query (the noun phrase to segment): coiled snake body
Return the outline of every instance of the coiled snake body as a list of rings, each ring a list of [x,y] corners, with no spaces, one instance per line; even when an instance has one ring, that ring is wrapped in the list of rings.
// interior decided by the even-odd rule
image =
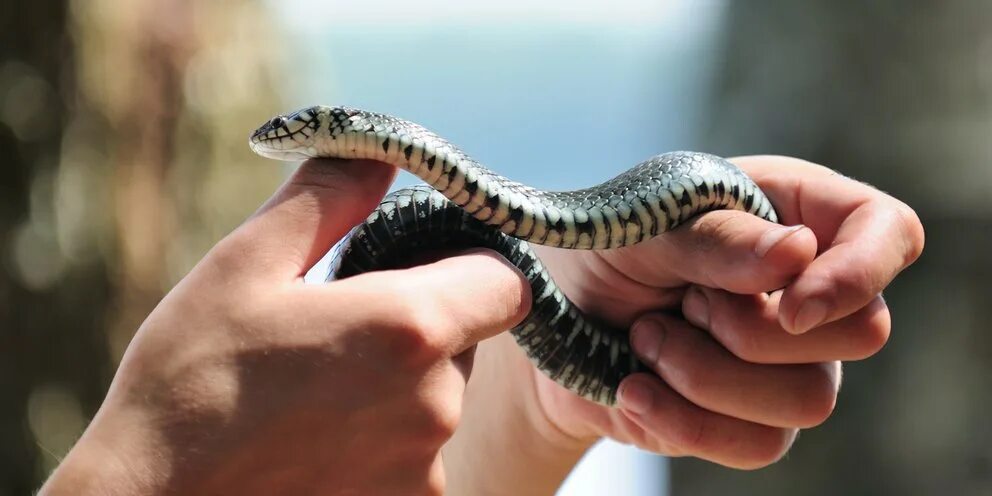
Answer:
[[[631,245],[668,231],[698,213],[723,208],[743,210],[774,222],[778,220],[770,201],[740,169],[720,157],[696,152],[673,152],[655,156],[601,185],[575,191],[553,192],[532,188],[492,172],[434,133],[417,124],[383,114],[342,107],[315,106],[269,120],[251,135],[250,146],[257,154],[281,160],[300,160],[313,157],[378,160],[412,172],[430,185],[403,189],[387,195],[364,223],[354,228],[333,259],[331,278],[341,278],[368,271],[399,267],[421,251],[442,248],[488,247],[500,253],[521,270],[531,284],[533,303],[529,315],[511,332],[536,367],[559,384],[585,398],[606,405],[615,404],[618,385],[624,377],[643,368],[628,346],[628,332],[604,326],[585,316],[561,291],[527,243],[572,249],[608,249]]]

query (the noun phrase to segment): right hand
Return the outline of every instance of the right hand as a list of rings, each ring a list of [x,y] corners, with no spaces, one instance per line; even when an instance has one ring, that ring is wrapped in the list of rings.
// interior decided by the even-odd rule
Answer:
[[[575,251],[536,249],[564,292],[588,313],[631,331],[631,348],[654,374],[633,374],[619,385],[619,408],[607,409],[581,399],[537,373],[534,381],[541,409],[555,426],[576,438],[589,440],[606,436],[669,456],[696,456],[731,467],[751,469],[767,466],[785,455],[801,429],[818,425],[831,416],[839,394],[842,362],[868,358],[883,348],[891,329],[891,318],[880,292],[921,255],[925,231],[914,211],[902,202],[866,184],[844,177],[825,167],[790,157],[760,156],[732,159],[769,195],[784,225],[772,224],[750,214],[732,210],[708,211],[669,233],[623,250]]]
[[[173,289],[142,325],[128,349],[106,399],[92,423],[45,487],[42,493],[103,494],[418,494],[443,492],[444,478],[439,452],[456,427],[476,342],[516,325],[529,312],[530,288],[519,272],[498,255],[477,251],[409,269],[371,273],[322,285],[305,285],[301,277],[327,250],[375,207],[395,173],[392,168],[370,162],[308,161],[259,212],[219,244]]]
[[[584,311],[619,328],[631,328],[631,347],[653,373],[632,374],[619,385],[619,408],[607,408],[580,398],[537,371],[508,334],[481,344],[461,427],[446,448],[446,464],[471,456],[486,463],[462,464],[451,472],[450,486],[466,494],[550,494],[587,447],[603,436],[669,456],[695,456],[731,467],[751,469],[773,464],[787,452],[800,429],[820,424],[834,411],[840,382],[840,362],[867,358],[883,347],[892,326],[881,291],[921,253],[924,241],[923,227],[910,207],[878,190],[817,165],[793,158],[766,156],[734,159],[773,200],[784,224],[806,226],[790,229],[739,211],[719,210],[698,216],[676,230],[633,247],[603,251],[562,250],[534,247],[562,290]]]

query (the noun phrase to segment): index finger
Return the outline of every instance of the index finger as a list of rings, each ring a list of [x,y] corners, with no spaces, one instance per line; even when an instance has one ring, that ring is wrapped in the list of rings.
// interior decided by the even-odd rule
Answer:
[[[779,319],[782,326],[791,333],[801,333],[817,326],[849,315],[866,305],[886,287],[896,275],[917,259],[922,252],[924,241],[923,227],[914,211],[904,203],[868,185],[845,177],[825,167],[794,158],[770,156],[740,157],[732,160],[748,173],[770,198],[785,224],[801,223],[812,229],[818,241],[818,256],[786,289],[782,296]]]

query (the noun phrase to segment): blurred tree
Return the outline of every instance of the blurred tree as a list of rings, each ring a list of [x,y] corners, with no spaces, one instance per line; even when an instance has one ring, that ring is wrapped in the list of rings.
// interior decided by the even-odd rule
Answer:
[[[870,183],[911,204],[922,217],[927,230],[927,246],[922,259],[885,293],[893,314],[893,335],[881,355],[846,367],[844,386],[835,415],[824,425],[804,432],[786,460],[756,473],[735,472],[693,460],[676,460],[673,465],[674,494],[992,494],[992,338],[986,329],[992,316],[987,287],[992,268],[992,206],[987,197],[992,178],[992,64],[991,4],[967,1],[929,2],[872,1],[856,5],[820,0],[805,2],[729,2],[724,44],[724,63],[716,87],[704,147],[724,154],[779,153],[804,157]]]
[[[62,0],[40,0],[32,2],[4,2],[0,16],[0,155],[4,163],[0,170],[0,236],[3,269],[0,273],[0,423],[0,494],[30,494],[44,474],[43,452],[70,444],[85,423],[83,414],[92,412],[102,397],[112,366],[103,335],[103,318],[109,295],[109,275],[103,260],[98,258],[72,265],[59,247],[54,201],[63,130],[72,103],[63,97],[75,93],[74,58],[67,34],[67,3]]]
[[[101,402],[117,361],[136,328],[167,290],[218,240],[264,200],[282,173],[252,156],[245,145],[247,132],[274,111],[273,83],[280,43],[256,35],[268,29],[264,9],[250,0],[213,5],[186,0],[80,1],[41,0],[29,3],[4,3],[0,52],[0,155],[3,159],[0,206],[0,397],[5,407],[0,410],[0,494],[29,494],[69,448]],[[246,173],[244,162],[258,162],[262,171]]]

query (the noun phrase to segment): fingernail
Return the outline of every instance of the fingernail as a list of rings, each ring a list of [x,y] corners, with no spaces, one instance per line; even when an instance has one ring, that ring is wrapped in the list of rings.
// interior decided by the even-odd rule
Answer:
[[[620,391],[619,397],[619,401],[622,408],[636,414],[641,415],[647,413],[652,407],[654,400],[654,393],[648,385],[640,381],[626,381]]]
[[[633,348],[636,354],[640,357],[642,361],[652,364],[656,363],[660,354],[666,331],[660,323],[654,320],[642,320],[633,327],[631,340]]]
[[[708,298],[700,288],[694,286],[686,293],[683,305],[683,311],[684,315],[689,322],[698,327],[709,330]]]
[[[817,326],[823,322],[827,315],[827,306],[825,302],[815,298],[811,298],[804,302],[800,307],[793,324],[793,328],[792,332],[795,334],[801,334]]]
[[[768,230],[761,236],[755,246],[754,250],[758,257],[763,257],[777,244],[792,234],[804,228],[804,225],[800,224],[799,225],[780,227]]]

